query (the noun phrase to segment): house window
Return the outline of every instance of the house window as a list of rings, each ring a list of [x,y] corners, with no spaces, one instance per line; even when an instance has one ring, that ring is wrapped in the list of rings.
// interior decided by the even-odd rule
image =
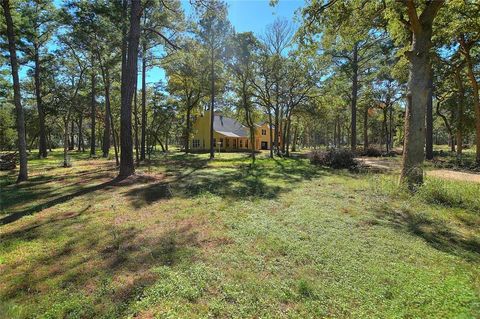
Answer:
[[[198,139],[194,139],[192,142],[193,149],[194,148],[199,148],[200,146],[200,140]]]
[[[242,148],[243,148],[243,142],[241,139],[239,142],[239,147]]]
[[[236,144],[237,140],[235,138],[233,141],[233,148],[235,148],[236,150],[237,146],[237,142]]]
[[[266,134],[266,129],[262,129],[262,135],[265,136]]]

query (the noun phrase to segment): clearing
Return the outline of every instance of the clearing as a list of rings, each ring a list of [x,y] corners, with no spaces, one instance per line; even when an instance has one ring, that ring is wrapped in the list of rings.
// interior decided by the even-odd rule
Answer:
[[[312,166],[306,159],[258,159],[254,166],[244,154],[220,154],[211,163],[205,155],[157,155],[148,165],[139,167],[137,176],[118,182],[111,181],[116,172],[111,160],[89,159],[85,155],[75,154],[72,168],[60,168],[61,152],[57,151],[47,160],[31,159],[31,180],[16,187],[14,173],[1,173],[0,258],[0,314],[6,318],[121,318],[126,317],[157,318],[320,318],[479,318],[480,312],[480,184],[438,179],[428,174],[426,185],[413,196],[396,188],[394,173],[355,173]]]

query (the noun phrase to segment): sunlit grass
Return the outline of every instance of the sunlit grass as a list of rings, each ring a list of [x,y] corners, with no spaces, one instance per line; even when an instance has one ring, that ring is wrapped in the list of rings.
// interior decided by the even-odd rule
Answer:
[[[15,174],[1,172],[1,219],[17,216],[12,221],[0,226],[0,314],[7,318],[119,318],[132,317],[183,318],[314,318],[325,317],[348,318],[476,318],[480,312],[480,219],[476,184],[428,179],[415,195],[398,188],[396,175],[354,173],[312,167],[306,159],[268,159],[268,153],[260,153],[254,165],[247,154],[216,154],[215,160],[209,162],[207,154],[157,153],[146,163],[137,168],[137,176],[115,185],[108,184],[117,174],[113,160],[89,159],[88,155],[72,152],[72,168],[60,168],[62,156],[60,149],[45,160],[31,159],[31,181],[14,186]]]

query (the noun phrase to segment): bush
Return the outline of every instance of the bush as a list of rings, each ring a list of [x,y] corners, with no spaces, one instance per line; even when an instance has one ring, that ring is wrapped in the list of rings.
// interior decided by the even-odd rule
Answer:
[[[362,156],[375,157],[380,157],[382,156],[382,152],[378,149],[374,147],[368,147],[367,149],[362,151],[361,154]]]
[[[352,151],[345,149],[332,149],[327,151],[315,151],[310,154],[310,162],[315,165],[319,165],[326,166],[336,169],[345,169],[343,168],[352,169],[357,169],[358,163],[355,159],[355,155]]]

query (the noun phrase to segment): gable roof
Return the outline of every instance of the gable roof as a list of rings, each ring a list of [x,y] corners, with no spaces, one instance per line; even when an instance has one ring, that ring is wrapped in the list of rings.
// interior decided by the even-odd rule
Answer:
[[[246,127],[234,119],[218,114],[214,114],[214,131],[220,134],[230,137],[248,137],[248,133]]]

